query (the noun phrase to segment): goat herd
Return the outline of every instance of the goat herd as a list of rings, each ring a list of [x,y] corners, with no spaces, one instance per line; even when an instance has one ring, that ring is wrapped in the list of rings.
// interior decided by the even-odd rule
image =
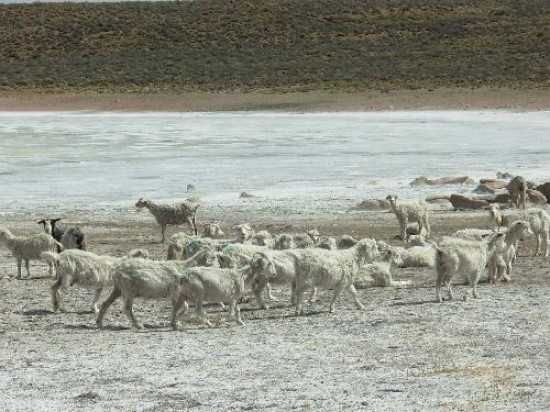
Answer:
[[[171,327],[176,330],[181,316],[186,313],[189,303],[193,305],[201,322],[211,325],[204,307],[205,303],[229,304],[228,319],[234,318],[242,326],[239,303],[247,292],[252,291],[260,308],[267,308],[265,297],[272,301],[271,286],[290,285],[291,299],[297,315],[303,314],[304,294],[309,293],[309,301],[315,300],[317,288],[334,290],[328,308],[332,312],[338,296],[345,290],[351,295],[357,308],[364,308],[357,296],[356,287],[388,286],[399,284],[392,279],[390,265],[401,267],[433,267],[437,270],[436,299],[441,302],[441,288],[446,287],[452,299],[451,281],[456,273],[465,276],[469,282],[473,296],[477,297],[476,285],[486,271],[490,282],[510,279],[519,239],[534,234],[537,239],[537,254],[548,256],[548,239],[550,227],[550,215],[541,208],[525,209],[525,197],[519,199],[514,210],[504,210],[492,205],[490,212],[496,226],[493,230],[462,229],[449,236],[430,238],[429,207],[425,201],[400,202],[395,195],[387,198],[400,225],[400,235],[407,247],[398,247],[369,238],[358,240],[345,235],[338,238],[322,236],[314,229],[305,233],[272,235],[266,231],[254,232],[248,224],[237,225],[233,239],[220,239],[225,235],[217,223],[205,224],[199,236],[196,221],[198,204],[188,201],[173,206],[157,204],[142,198],[135,204],[138,209],[148,208],[161,228],[164,243],[166,226],[186,223],[192,227],[194,234],[177,233],[167,240],[167,260],[150,260],[146,251],[138,248],[121,258],[96,254],[86,251],[86,235],[77,227],[63,228],[56,224],[58,219],[38,221],[46,232],[26,237],[13,235],[8,229],[0,229],[0,239],[17,259],[19,279],[23,260],[29,277],[29,260],[42,259],[48,263],[51,276],[57,277],[51,289],[53,309],[57,311],[65,311],[61,292],[70,286],[78,285],[95,291],[92,306],[98,327],[102,327],[105,314],[112,303],[122,296],[124,312],[135,328],[142,329],[132,310],[134,298],[167,299],[172,301]],[[407,223],[418,223],[418,235],[407,235]],[[102,292],[105,288],[111,288],[111,293],[102,304],[98,305]]]

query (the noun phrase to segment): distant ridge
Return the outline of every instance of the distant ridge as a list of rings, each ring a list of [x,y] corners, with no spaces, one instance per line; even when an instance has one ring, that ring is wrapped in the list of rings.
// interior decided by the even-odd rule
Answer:
[[[542,0],[498,0],[476,1],[444,0],[372,0],[259,0],[241,1],[197,0],[180,2],[0,4],[0,90],[68,91],[163,92],[241,90],[287,91],[324,90],[354,91],[454,87],[486,87],[531,88],[550,87],[550,32],[548,28],[550,2]]]

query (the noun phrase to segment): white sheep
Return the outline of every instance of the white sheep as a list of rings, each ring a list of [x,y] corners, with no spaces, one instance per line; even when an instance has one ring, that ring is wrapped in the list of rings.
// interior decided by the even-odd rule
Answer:
[[[473,297],[479,297],[476,287],[478,282],[484,273],[489,260],[495,249],[495,241],[496,237],[492,238],[492,242],[488,243],[483,241],[473,241],[450,237],[445,237],[439,243],[437,248],[436,261],[437,278],[436,283],[436,300],[442,303],[441,292],[441,287],[446,285],[449,296],[449,300],[453,298],[451,283],[453,276],[460,273],[467,278],[470,285]]]
[[[229,302],[228,321],[234,314],[237,324],[242,326],[244,323],[241,318],[240,308],[238,303],[245,293],[245,288],[251,284],[252,280],[252,274],[249,265],[239,269],[235,268],[221,268],[199,267],[187,269],[179,280],[181,288],[181,293],[185,301],[194,303],[197,314],[208,326],[212,326],[203,307],[203,303],[208,303]],[[183,315],[188,306],[185,305],[181,314]]]
[[[536,249],[535,256],[541,254],[545,257],[549,256],[550,215],[545,211],[541,209],[535,208],[524,210],[507,211],[505,212],[501,211],[498,205],[491,205],[490,210],[491,217],[494,219],[495,225],[495,230],[499,230],[500,226],[508,227],[516,221],[523,220],[528,222],[531,230],[536,236]]]
[[[27,273],[27,277],[30,277],[29,262],[36,259],[42,259],[41,253],[57,250],[55,248],[64,249],[60,242],[56,241],[51,235],[44,233],[37,234],[29,236],[15,236],[7,229],[0,229],[0,243],[5,243],[7,247],[15,258],[17,259],[18,273],[17,277],[19,280],[22,276],[22,261],[25,261],[25,265]],[[54,276],[53,265],[49,262],[48,262],[50,278]]]
[[[157,222],[161,227],[162,237],[162,244],[165,240],[166,225],[177,225],[187,223],[193,230],[195,235],[197,235],[196,212],[200,204],[186,201],[173,205],[157,204],[150,200],[141,198],[136,202],[135,207],[140,211],[144,208],[148,209],[154,217]]]
[[[334,251],[310,248],[295,250],[288,252],[296,255],[296,315],[303,314],[303,294],[310,289],[314,295],[316,288],[333,289],[333,296],[329,305],[329,312],[333,312],[336,299],[344,289],[350,293],[358,309],[363,309],[363,305],[359,302],[353,282],[358,270],[362,264],[371,262],[380,257],[380,253],[376,241],[372,239],[363,239],[352,248]],[[315,298],[310,296],[311,301]]]
[[[515,259],[518,242],[526,236],[532,235],[533,233],[528,222],[524,221],[517,221],[512,223],[505,234],[499,232],[500,238],[495,244],[495,253],[490,257],[489,264],[489,278],[490,282],[494,282],[499,278],[505,281],[510,280],[512,275],[512,265]]]
[[[133,302],[135,298],[140,297],[146,299],[162,299],[167,298],[172,301],[173,307],[171,325],[175,331],[178,327],[177,322],[178,314],[184,303],[184,298],[180,284],[180,280],[185,270],[196,263],[208,250],[204,249],[188,260],[155,261],[143,259],[124,259],[112,268],[113,289],[108,298],[103,302],[97,315],[96,322],[99,328],[102,328],[103,317],[112,303],[122,296],[124,312],[135,329],[142,329],[143,325],[136,320],[133,311]]]
[[[397,218],[400,226],[400,233],[401,239],[405,241],[407,237],[407,222],[418,222],[418,234],[422,235],[422,230],[425,229],[425,237],[429,236],[430,230],[428,220],[429,206],[427,202],[421,201],[397,202],[397,195],[388,195],[386,199],[390,202],[391,209]]]

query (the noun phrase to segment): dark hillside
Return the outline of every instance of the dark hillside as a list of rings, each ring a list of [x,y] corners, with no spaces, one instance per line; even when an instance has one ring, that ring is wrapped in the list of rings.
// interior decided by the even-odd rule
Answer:
[[[485,1],[425,0],[366,1],[358,0],[267,0],[239,1],[199,0],[190,2],[130,3],[72,3],[17,5],[0,5],[0,90],[43,90],[160,91],[257,89],[292,90],[326,89],[349,90],[457,87],[550,87],[550,2],[546,0],[489,0]]]

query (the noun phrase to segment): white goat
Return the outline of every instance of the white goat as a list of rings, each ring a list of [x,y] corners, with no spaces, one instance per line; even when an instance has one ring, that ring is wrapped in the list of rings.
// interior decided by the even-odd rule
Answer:
[[[296,255],[296,315],[303,314],[303,294],[308,290],[313,291],[317,288],[334,289],[333,296],[329,306],[329,312],[333,312],[336,300],[344,288],[351,294],[358,309],[363,309],[363,305],[359,302],[353,282],[358,270],[363,263],[370,263],[381,256],[376,241],[372,239],[363,239],[352,248],[334,251],[310,248],[295,250],[288,252]],[[313,295],[309,299],[314,300]]]
[[[357,289],[364,289],[374,287],[409,286],[411,281],[394,281],[391,272],[391,263],[387,262],[374,262],[372,263],[366,264],[360,267],[357,274],[354,279],[354,287]]]
[[[54,311],[66,312],[63,304],[61,291],[66,289],[70,286],[77,285],[87,289],[91,289],[95,291],[94,297],[92,303],[92,311],[97,315],[99,310],[97,305],[103,289],[112,285],[111,268],[125,258],[143,258],[148,259],[149,255],[147,251],[142,249],[135,249],[131,251],[123,258],[119,258],[103,255],[97,255],[93,253],[74,249],[68,249],[58,254],[49,252],[43,252],[42,257],[46,260],[57,266],[57,281],[51,286],[52,303]]]
[[[202,236],[205,237],[214,238],[212,239],[224,237],[223,236],[225,235],[218,222],[213,222],[211,223],[207,223],[203,225]]]
[[[292,235],[288,234],[284,233],[286,234],[280,234],[275,237],[274,244],[274,249],[277,250],[283,250],[292,249],[296,248],[296,245],[292,236]]]
[[[355,244],[359,241],[352,236],[348,235],[342,235],[339,241],[338,242],[338,249],[346,249],[351,247],[355,245]]]
[[[393,263],[398,267],[402,268],[417,267],[435,267],[436,248],[430,243],[424,246],[415,246],[407,248],[400,247],[389,245],[382,241],[379,241],[378,244],[384,260],[385,261]]]
[[[316,244],[315,247],[323,249],[331,250],[335,250],[338,249],[336,240],[334,237],[330,236],[322,236]]]
[[[182,295],[184,300],[194,303],[197,314],[208,326],[212,326],[203,307],[203,303],[208,303],[229,302],[228,321],[234,313],[237,324],[245,325],[241,318],[240,308],[238,304],[239,300],[244,296],[246,286],[250,285],[252,281],[250,267],[246,266],[240,269],[234,268],[216,268],[198,267],[187,269],[184,274],[179,280]],[[181,314],[185,313],[187,306],[186,304]]]
[[[177,260],[182,258],[184,251],[186,245],[190,239],[194,238],[194,237],[183,232],[180,232],[175,234],[170,237],[167,243],[167,255],[166,260]]]
[[[235,227],[235,233],[236,237],[234,241],[234,242],[239,243],[244,243],[250,239],[255,233],[255,232],[249,224],[245,223],[241,224],[240,224]]]
[[[541,254],[545,257],[547,257],[549,253],[550,219],[550,215],[542,209],[534,208],[523,211],[524,210],[509,211],[505,212],[501,211],[498,205],[491,205],[490,209],[490,213],[495,222],[495,230],[498,230],[500,226],[508,227],[516,221],[523,220],[528,222],[531,230],[536,236],[536,249],[535,256]]]
[[[165,261],[155,261],[143,259],[124,259],[112,268],[113,289],[108,298],[103,302],[97,315],[96,322],[100,329],[102,326],[103,318],[107,310],[118,298],[122,296],[124,311],[134,328],[142,330],[143,326],[136,319],[133,312],[133,302],[135,298],[140,297],[146,299],[159,299],[168,298],[172,301],[173,307],[171,325],[175,331],[178,327],[177,322],[178,314],[184,303],[184,298],[180,284],[180,280],[185,270],[191,266],[195,265],[198,259],[207,252],[204,248],[194,256],[184,261],[177,260]]]
[[[256,232],[250,239],[250,243],[253,245],[263,246],[271,248],[273,248],[274,244],[274,240],[272,235],[266,230],[261,230],[263,231]]]
[[[18,273],[17,277],[19,280],[22,276],[22,261],[25,261],[25,265],[27,273],[27,277],[30,277],[29,262],[36,259],[42,259],[42,253],[44,252],[55,251],[57,247],[62,250],[63,246],[50,235],[45,233],[42,233],[29,236],[15,236],[7,229],[0,229],[0,243],[4,242],[17,261]],[[49,274],[52,278],[54,276],[53,265],[48,261],[49,270]]]
[[[317,229],[311,229],[304,233],[288,234],[280,234],[275,238],[274,245],[274,249],[279,250],[284,250],[288,249],[314,247],[318,243],[320,239],[320,235]]]
[[[505,281],[510,280],[512,275],[512,265],[516,256],[516,252],[519,240],[526,236],[532,235],[533,233],[528,222],[524,221],[517,221],[512,223],[505,234],[501,234],[502,241],[496,242],[495,253],[490,257],[489,266],[489,278],[490,282],[494,282],[499,278]]]
[[[162,238],[161,242],[165,242],[165,233],[167,225],[177,225],[187,223],[193,230],[195,235],[197,235],[196,214],[199,204],[186,201],[173,205],[157,204],[150,200],[141,198],[136,202],[135,207],[140,211],[144,208],[148,209],[154,217],[158,224],[161,226]]]
[[[390,202],[391,209],[397,218],[400,226],[400,233],[401,239],[405,241],[407,237],[407,222],[418,222],[418,234],[422,235],[422,230],[425,229],[425,236],[429,236],[430,230],[428,220],[429,204],[424,201],[397,202],[397,195],[388,195],[386,199]]]
[[[473,297],[477,298],[478,294],[476,288],[478,282],[482,276],[489,260],[495,249],[494,237],[490,243],[479,241],[473,241],[450,237],[445,237],[440,241],[437,249],[436,262],[437,275],[436,286],[436,300],[442,303],[441,292],[441,287],[446,285],[449,295],[449,299],[453,298],[451,283],[453,276],[458,273],[462,274],[467,278],[472,290]]]
[[[452,234],[452,236],[464,239],[469,240],[481,241],[488,238],[496,232],[494,230],[480,229],[469,228],[467,229],[462,229],[458,230]]]
[[[54,311],[60,311],[65,312],[65,308],[63,304],[61,290],[66,290],[69,286],[78,285],[85,288],[95,290],[94,297],[92,303],[92,310],[97,316],[98,310],[97,304],[104,288],[112,285],[112,280],[110,271],[114,265],[121,260],[118,258],[107,256],[100,256],[93,253],[76,249],[68,249],[58,254],[49,252],[45,252],[41,255],[48,261],[57,266],[57,281],[51,286],[52,303]]]

